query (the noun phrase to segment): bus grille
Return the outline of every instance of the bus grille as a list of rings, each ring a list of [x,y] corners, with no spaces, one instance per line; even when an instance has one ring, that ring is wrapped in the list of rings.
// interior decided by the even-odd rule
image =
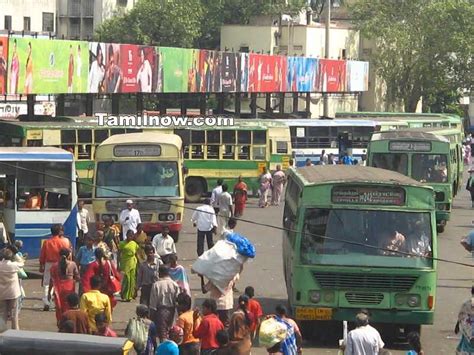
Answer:
[[[348,303],[353,304],[354,304],[377,305],[381,303],[385,296],[381,293],[359,293],[347,292],[349,293],[345,293],[345,297]]]
[[[162,199],[164,200],[140,200],[135,202],[135,207],[139,212],[146,211],[153,211],[168,212],[173,205],[173,201]],[[106,202],[106,207],[107,211],[114,212],[123,210],[126,206],[125,199],[124,201],[116,200],[110,200]]]
[[[378,290],[388,292],[394,292],[407,291],[413,286],[417,279],[417,276],[399,275],[369,274],[361,274],[318,272],[314,272],[313,275],[315,279],[323,289],[363,289]]]

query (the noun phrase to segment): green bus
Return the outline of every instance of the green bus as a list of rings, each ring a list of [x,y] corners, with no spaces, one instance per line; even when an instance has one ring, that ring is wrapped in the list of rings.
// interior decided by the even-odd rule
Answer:
[[[264,168],[274,171],[277,165],[281,165],[284,171],[289,167],[291,154],[289,127],[284,123],[258,119],[233,119],[233,125],[225,126],[176,126],[172,128],[149,126],[139,128],[129,127],[116,127],[98,126],[97,119],[90,117],[57,117],[52,121],[36,122],[0,121],[0,146],[48,146],[59,147],[72,152],[75,157],[77,174],[80,182],[85,183],[80,185],[79,193],[80,197],[90,197],[92,192],[91,186],[94,173],[94,157],[96,147],[110,136],[127,133],[139,133],[145,131],[156,131],[176,134],[182,137],[185,162],[188,172],[185,182],[185,191],[186,199],[191,202],[198,202],[202,195],[213,190],[218,178],[224,179],[231,190],[240,174],[248,185],[250,191],[257,192],[259,186],[258,180]]]
[[[447,138],[430,133],[425,132],[420,129],[411,129],[397,131],[377,133],[373,135],[368,147],[367,166],[391,170],[410,177],[433,188],[435,192],[436,215],[438,228],[438,232],[443,232],[446,224],[449,220],[454,196],[458,189],[459,179],[458,163],[463,163],[459,161],[456,144],[450,142]]]
[[[406,176],[389,170],[360,166],[329,165],[290,169],[286,193],[283,220],[284,231],[283,242],[284,272],[290,307],[296,320],[300,322],[305,335],[316,329],[328,329],[342,321],[351,321],[362,307],[372,312],[371,321],[380,324],[385,334],[384,340],[412,330],[420,330],[421,324],[433,324],[437,275],[437,262],[430,257],[437,257],[436,221],[433,189]]]

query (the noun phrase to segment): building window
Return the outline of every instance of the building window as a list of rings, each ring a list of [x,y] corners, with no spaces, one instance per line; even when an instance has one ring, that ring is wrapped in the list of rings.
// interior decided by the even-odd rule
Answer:
[[[42,28],[43,32],[54,32],[54,14],[52,13],[43,12],[43,24]]]
[[[249,51],[249,46],[241,46],[239,50],[239,52],[246,53],[250,52]]]
[[[29,31],[27,32],[31,31],[31,18],[29,17],[24,17],[23,26],[23,30],[25,31]]]
[[[5,16],[4,19],[4,29],[8,30],[12,30],[12,17],[10,16]]]

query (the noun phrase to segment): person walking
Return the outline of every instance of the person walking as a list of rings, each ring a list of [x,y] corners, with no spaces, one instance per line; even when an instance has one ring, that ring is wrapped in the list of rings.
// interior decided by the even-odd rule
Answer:
[[[460,336],[460,340],[456,349],[456,355],[463,355],[474,354],[474,344],[472,343],[473,335],[473,327],[472,320],[474,317],[474,285],[471,289],[471,297],[463,303],[459,311],[458,316],[458,320],[456,326],[455,333],[457,334],[461,333]]]
[[[255,338],[257,331],[259,328],[263,315],[263,311],[260,302],[258,301],[254,298],[255,292],[254,288],[251,286],[247,286],[244,291],[245,295],[247,295],[249,299],[248,304],[248,311],[253,314],[253,322],[250,327],[250,329],[252,333],[252,338]]]
[[[92,334],[98,336],[113,337],[117,337],[117,336],[116,332],[111,329],[110,324],[107,320],[107,318],[106,314],[102,312],[95,315],[95,321],[97,330]]]
[[[260,195],[259,202],[259,207],[264,208],[268,206],[268,194],[271,188],[272,181],[272,177],[265,167],[264,166],[262,175],[260,177],[260,186],[259,191]]]
[[[216,215],[218,215],[219,211],[219,198],[222,192],[223,179],[219,179],[218,178],[216,187],[212,190],[210,202],[212,207],[213,207]]]
[[[39,271],[43,274],[42,284],[43,288],[43,295],[44,311],[49,311],[50,306],[50,302],[48,297],[49,293],[50,277],[51,277],[50,270],[52,265],[60,261],[60,250],[65,248],[72,250],[71,242],[64,235],[64,230],[62,225],[58,224],[54,224],[51,228],[51,238],[43,242],[40,253],[39,261],[40,267]]]
[[[224,330],[224,326],[223,324],[217,315],[217,306],[215,300],[211,299],[205,299],[202,305],[202,318],[197,308],[193,314],[193,336],[201,340],[201,355],[208,355],[213,354],[214,351],[219,348],[219,344],[217,341],[216,336],[219,331]]]
[[[221,230],[227,227],[228,218],[233,217],[233,203],[231,194],[228,191],[228,185],[223,183],[222,188],[222,192],[219,198],[219,215],[218,226]]]
[[[140,264],[137,277],[137,289],[140,289],[140,304],[144,305],[149,306],[151,289],[154,283],[154,282],[158,280],[158,271],[161,264],[161,259],[157,258],[155,254],[155,251],[152,245],[145,245],[145,253],[147,257],[146,261]]]
[[[126,209],[122,210],[119,217],[119,222],[122,227],[122,239],[126,239],[127,231],[131,229],[136,234],[138,223],[142,223],[140,215],[138,210],[134,208],[133,200],[128,199],[130,200],[126,200]]]
[[[137,226],[137,231],[134,239],[135,241],[139,246],[140,247],[137,253],[138,262],[141,263],[145,261],[146,257],[144,249],[146,244],[151,242],[149,239],[148,235],[143,231],[143,225],[144,224],[140,223]]]
[[[359,312],[356,316],[355,321],[356,329],[350,331],[347,336],[347,340],[345,346],[344,354],[347,355],[374,354],[378,354],[380,349],[380,334],[372,327],[368,327],[369,322],[367,314]]]
[[[18,303],[21,296],[21,292],[18,275],[23,265],[20,263],[13,261],[14,255],[10,249],[2,249],[2,259],[0,262],[0,332],[7,329],[7,322],[10,316],[12,325],[12,329],[19,329],[18,307]]]
[[[279,206],[283,190],[283,188],[286,182],[286,177],[285,173],[281,170],[281,165],[277,165],[276,167],[276,171],[273,175],[272,180],[272,205],[277,206]]]
[[[468,171],[470,175],[469,176],[466,186],[466,189],[470,192],[471,202],[471,207],[474,208],[474,167],[471,167]]]
[[[145,305],[141,304],[136,307],[136,317],[132,318],[128,321],[127,326],[125,330],[125,336],[133,342],[135,337],[137,336],[137,328],[143,331],[143,329],[148,329],[148,335],[147,339],[139,344],[135,343],[134,346],[139,355],[146,355],[155,354],[155,350],[157,346],[156,337],[157,339],[157,331],[156,326],[154,322],[150,320],[150,313],[149,308]]]
[[[88,232],[88,224],[90,223],[90,219],[88,210],[84,207],[84,202],[85,201],[81,200],[77,202],[77,218],[78,236],[76,245],[76,249],[80,248],[83,244],[84,243],[84,239]]]
[[[152,244],[157,254],[161,259],[165,265],[169,265],[169,258],[171,254],[176,254],[176,247],[173,238],[169,234],[169,227],[166,225],[162,225],[162,233],[155,235],[152,241]]]
[[[178,318],[175,324],[183,329],[183,341],[179,348],[180,354],[185,355],[200,355],[200,342],[198,338],[194,337],[193,332],[193,326],[195,322],[197,327],[199,326],[201,320],[199,317],[194,323],[193,315],[193,311],[191,308],[192,304],[192,300],[189,294],[184,293],[180,293],[177,298],[177,304]]]
[[[118,262],[118,246],[120,241],[119,238],[120,232],[117,227],[113,223],[113,219],[107,216],[103,219],[104,225],[103,231],[104,233],[104,241],[107,245],[112,254],[112,260],[117,266]]]
[[[237,219],[233,217],[230,217],[227,224],[227,228],[223,228],[222,231],[220,238],[223,240],[227,239],[227,236],[235,232],[234,231],[234,230],[237,225]]]
[[[72,293],[67,296],[67,301],[69,309],[62,314],[61,319],[58,326],[60,330],[62,327],[61,325],[66,322],[69,321],[73,322],[74,327],[72,332],[78,334],[90,334],[89,324],[88,319],[88,315],[83,310],[79,309],[79,305],[80,299],[77,293]]]
[[[215,211],[210,205],[210,199],[205,199],[204,204],[196,208],[191,218],[194,227],[197,227],[197,255],[200,256],[204,253],[204,239],[206,239],[208,249],[212,248],[214,244],[213,239],[213,233],[215,233],[217,228],[217,220],[216,216]]]
[[[171,279],[177,283],[181,291],[191,296],[191,294],[189,282],[185,267],[179,264],[178,263],[178,257],[176,254],[172,254],[169,258],[170,264],[168,269]]]
[[[319,164],[322,165],[328,165],[328,155],[327,155],[325,150],[323,149],[320,155],[320,157]]]
[[[219,318],[226,328],[228,328],[230,319],[230,313],[234,306],[233,289],[236,283],[239,278],[239,273],[234,278],[224,290],[224,293],[218,288],[210,281],[204,284],[204,279],[205,278],[201,277],[201,289],[204,294],[209,293],[210,298],[216,302],[216,310]]]
[[[179,346],[183,340],[183,329],[177,326],[172,326],[169,331],[168,337],[164,339],[157,348],[156,355],[180,355]]]
[[[251,326],[254,321],[253,316],[248,310],[248,304],[249,298],[245,295],[241,295],[238,300],[238,309],[232,315],[230,319],[230,323],[229,330],[230,341],[235,344],[234,355],[249,355],[252,346],[251,335]]]
[[[81,279],[83,277],[89,265],[96,260],[95,255],[95,251],[94,240],[91,235],[87,235],[84,241],[84,245],[81,246],[77,252],[75,260],[79,269]],[[79,294],[82,294],[82,282],[79,285]]]
[[[120,264],[120,270],[123,274],[123,277],[121,285],[121,297],[123,301],[128,302],[136,298],[137,284],[136,280],[138,260],[137,258],[137,254],[140,248],[138,244],[135,241],[135,234],[132,230],[128,230],[127,233],[126,240],[120,242],[119,246]]]
[[[72,261],[72,253],[70,249],[63,248],[60,252],[61,259],[51,267],[51,278],[49,291],[50,293],[48,298],[51,299],[51,294],[54,289],[54,298],[56,313],[56,318],[58,326],[64,312],[69,309],[69,305],[67,301],[68,294],[75,293],[75,283],[80,280],[78,267],[75,262]]]
[[[157,327],[157,331],[160,342],[168,338],[169,329],[170,329],[173,323],[175,312],[175,308],[177,297],[180,292],[179,286],[170,277],[168,268],[162,265],[159,269],[159,279],[153,284],[150,295],[150,308],[152,311],[152,319]]]
[[[91,332],[96,332],[97,328],[95,318],[96,315],[100,313],[105,313],[108,324],[112,322],[112,309],[109,296],[99,291],[103,282],[100,276],[93,276],[90,281],[91,289],[82,295],[80,301],[80,309],[85,312],[88,316],[89,328]]]
[[[235,207],[234,216],[238,217],[242,216],[244,211],[247,200],[248,194],[248,189],[247,185],[243,180],[243,178],[241,174],[238,178],[238,182],[234,185],[233,194]]]

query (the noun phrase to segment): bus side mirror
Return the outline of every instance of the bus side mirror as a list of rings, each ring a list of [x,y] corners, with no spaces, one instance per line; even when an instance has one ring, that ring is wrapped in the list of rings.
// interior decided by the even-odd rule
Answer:
[[[182,167],[182,171],[183,175],[187,175],[189,173],[189,169],[186,167]]]

